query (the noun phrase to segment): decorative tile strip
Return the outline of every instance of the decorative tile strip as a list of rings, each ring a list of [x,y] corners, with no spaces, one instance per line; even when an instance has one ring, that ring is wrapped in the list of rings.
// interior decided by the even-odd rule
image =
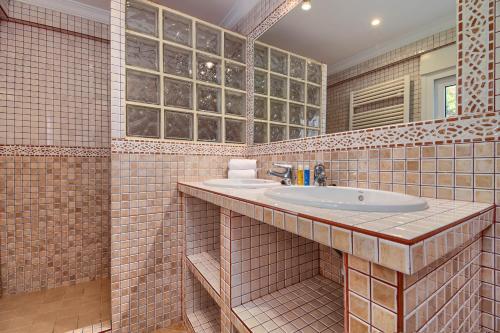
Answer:
[[[110,148],[75,147],[51,146],[41,146],[19,145],[0,145],[0,156],[49,156],[94,157],[107,157],[111,155]]]
[[[331,150],[359,149],[437,144],[494,140],[500,137],[499,133],[500,113],[489,113],[482,115],[470,116],[470,115],[424,122],[420,122],[362,130],[331,134],[310,138],[291,140],[273,143],[249,146],[246,153],[251,156],[310,151]]]
[[[247,148],[243,145],[218,144],[185,142],[170,142],[147,140],[149,141],[141,140],[112,139],[111,148],[112,153],[133,154],[174,154],[189,155],[208,155],[231,156],[244,156]]]

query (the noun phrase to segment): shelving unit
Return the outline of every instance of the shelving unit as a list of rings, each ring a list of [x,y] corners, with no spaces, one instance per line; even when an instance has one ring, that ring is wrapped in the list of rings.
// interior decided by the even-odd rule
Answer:
[[[220,318],[220,307],[216,306],[210,306],[204,309],[199,310],[187,313],[187,317],[192,328],[194,332],[205,333],[221,333]]]
[[[216,293],[220,295],[220,256],[218,250],[211,250],[213,251],[203,252],[196,254],[188,255],[187,259],[202,276],[215,291]]]
[[[344,332],[344,317],[343,286],[319,275],[306,280],[233,308],[235,314],[251,332],[270,332],[280,328],[282,332]]]

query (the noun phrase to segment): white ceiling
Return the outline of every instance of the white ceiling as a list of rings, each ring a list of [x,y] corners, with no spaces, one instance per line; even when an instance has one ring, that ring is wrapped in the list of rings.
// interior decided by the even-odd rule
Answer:
[[[211,23],[228,28],[230,28],[241,18],[252,9],[259,0],[152,0],[154,2],[198,18]]]
[[[312,0],[312,9],[306,12],[298,6],[263,35],[260,40],[266,43],[321,61],[329,66],[329,73],[341,70],[380,54],[443,30],[455,26],[456,16],[456,0],[421,0],[415,1],[405,0]],[[377,27],[371,27],[371,21],[375,18],[380,18],[383,22]]]

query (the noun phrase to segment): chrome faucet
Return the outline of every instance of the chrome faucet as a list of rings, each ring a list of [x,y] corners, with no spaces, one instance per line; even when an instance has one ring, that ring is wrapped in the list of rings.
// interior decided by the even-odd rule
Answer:
[[[320,163],[318,163],[314,168],[314,185],[317,186],[326,186],[326,179],[327,179],[324,165]]]
[[[273,166],[278,167],[284,169],[284,171],[283,172],[273,171],[272,169],[267,172],[268,175],[279,177],[282,179],[280,184],[288,186],[292,185],[292,169],[293,169],[292,165],[288,164],[277,163],[273,163]]]

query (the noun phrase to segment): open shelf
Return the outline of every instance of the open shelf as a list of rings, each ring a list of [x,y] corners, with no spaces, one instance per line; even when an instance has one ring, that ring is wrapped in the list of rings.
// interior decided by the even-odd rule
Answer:
[[[280,332],[344,332],[344,313],[343,286],[319,275],[311,278],[235,307],[233,311],[248,329],[253,332],[269,332],[279,329]]]
[[[196,254],[188,255],[187,258],[191,264],[192,264],[215,291],[220,295],[220,256],[218,250],[210,250],[212,251],[203,252]]]
[[[220,320],[220,308],[216,305],[212,305],[200,310],[193,311],[187,313],[187,317],[192,328],[196,333],[221,333]]]

